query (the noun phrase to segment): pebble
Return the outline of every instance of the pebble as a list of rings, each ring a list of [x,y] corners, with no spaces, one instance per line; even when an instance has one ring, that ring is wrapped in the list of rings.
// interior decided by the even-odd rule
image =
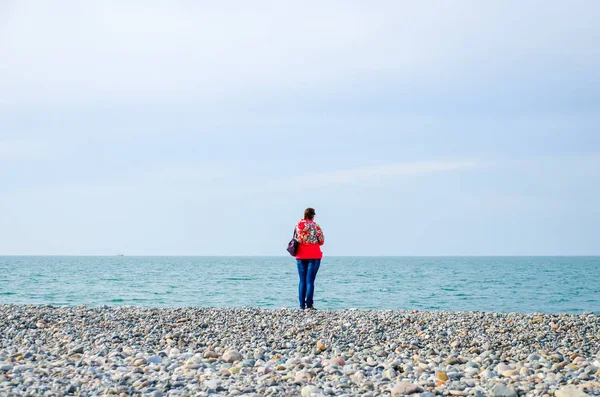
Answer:
[[[235,363],[233,362],[238,361],[242,360],[242,355],[236,350],[229,350],[223,354],[223,361],[230,363]]]
[[[488,370],[486,370],[482,372],[481,371],[480,376],[481,378],[487,380],[496,378],[498,376],[495,372]]]
[[[421,391],[421,389],[418,385],[408,382],[400,382],[393,386],[391,390],[392,397],[393,396],[399,396],[412,394]]]
[[[205,385],[208,389],[213,390],[217,389],[220,385],[221,384],[221,380],[217,379],[211,379],[204,382],[204,387]]]
[[[306,397],[310,397],[314,395],[318,395],[320,392],[319,388],[316,386],[312,385],[308,385],[308,386],[303,387],[301,391],[301,396]]]
[[[589,396],[583,391],[572,385],[570,385],[561,388],[555,392],[555,396],[558,397],[585,397]]]
[[[219,357],[218,353],[217,353],[213,351],[207,351],[203,354],[203,358],[207,358],[208,359],[212,358],[217,359]]]
[[[501,373],[514,369],[511,366],[504,363],[501,363],[496,366],[496,372]]]
[[[453,312],[326,310],[308,313],[294,310],[270,310],[251,308],[221,309],[203,308],[75,307],[0,304],[0,395],[76,395],[87,397],[98,395],[170,397],[244,395],[360,396],[373,397],[381,395],[507,397],[579,397],[600,395],[600,321],[597,313],[584,315]]]
[[[502,384],[497,384],[492,387],[491,392],[492,396],[495,397],[516,397],[517,395],[515,391],[509,388]]]
[[[344,366],[345,364],[345,360],[343,358],[339,357],[336,357],[332,359],[331,358],[330,363],[335,363],[341,366]]]
[[[392,380],[396,378],[396,371],[392,368],[387,368],[389,369],[385,369],[382,373],[382,376],[383,378],[391,381]]]

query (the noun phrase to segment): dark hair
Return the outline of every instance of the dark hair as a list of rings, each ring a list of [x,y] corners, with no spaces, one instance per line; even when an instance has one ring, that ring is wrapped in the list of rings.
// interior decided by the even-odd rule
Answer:
[[[316,215],[315,209],[311,208],[307,208],[304,212],[304,218],[306,219],[313,220],[315,215]]]

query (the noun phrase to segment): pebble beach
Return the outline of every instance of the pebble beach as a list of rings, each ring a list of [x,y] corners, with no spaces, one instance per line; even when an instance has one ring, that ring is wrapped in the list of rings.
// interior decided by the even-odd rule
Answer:
[[[512,313],[342,310],[332,311],[269,310],[252,308],[219,309],[203,308],[165,308],[16,305],[0,305],[0,395],[5,396],[213,396],[396,396],[409,395],[428,397],[436,395],[490,397],[538,396],[577,397],[600,395],[600,316],[596,314],[526,314]]]

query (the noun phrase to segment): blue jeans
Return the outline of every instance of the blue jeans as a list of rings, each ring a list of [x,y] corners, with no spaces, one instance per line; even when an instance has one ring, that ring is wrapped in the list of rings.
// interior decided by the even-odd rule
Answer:
[[[320,266],[321,260],[319,259],[309,259],[307,260],[297,260],[297,266],[299,278],[299,285],[298,289],[300,309],[311,308],[313,307],[314,284],[316,276]]]

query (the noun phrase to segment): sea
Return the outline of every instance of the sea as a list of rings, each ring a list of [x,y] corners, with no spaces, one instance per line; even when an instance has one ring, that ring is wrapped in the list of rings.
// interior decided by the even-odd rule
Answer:
[[[430,310],[542,313],[600,313],[600,257],[324,257],[315,282],[315,308],[325,310],[338,309]],[[25,304],[113,306],[124,305],[147,307],[256,307],[272,309],[296,308],[298,279],[295,259],[291,257],[141,257],[119,256],[108,257],[42,256],[0,256],[0,304]]]

